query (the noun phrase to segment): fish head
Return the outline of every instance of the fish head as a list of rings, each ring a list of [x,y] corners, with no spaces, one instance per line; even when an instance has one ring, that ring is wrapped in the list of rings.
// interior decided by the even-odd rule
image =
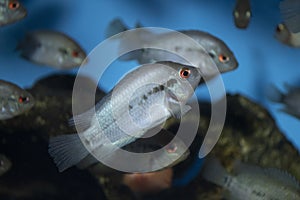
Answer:
[[[169,61],[162,61],[157,63],[165,65],[172,68],[172,70],[168,79],[166,83],[166,86],[172,97],[178,101],[184,103],[191,97],[194,92],[195,88],[199,85],[201,78],[201,71],[196,67],[186,65]]]
[[[27,15],[27,11],[26,11],[25,7],[23,7],[19,1],[15,0],[5,0],[5,3],[2,5],[0,5],[2,11],[0,11],[0,15],[3,15],[3,20],[0,20],[0,26],[13,23],[22,19]],[[5,6],[5,8],[4,8],[1,6]]]
[[[66,69],[76,67],[74,66],[78,66],[86,64],[87,60],[86,58],[87,56],[84,50],[80,47],[74,44],[70,44],[68,48],[68,45],[65,46],[65,45],[59,49],[60,56],[59,63],[60,61],[59,65]]]
[[[234,10],[233,14],[234,18],[234,22],[236,27],[243,29],[247,28],[249,24],[251,16],[252,15],[250,10],[244,10],[240,11],[238,10]]]
[[[5,156],[1,154],[0,155],[0,176],[7,172],[11,167],[12,165],[11,161]]]
[[[17,91],[12,94],[10,98],[10,104],[11,112],[12,112],[17,115],[18,114],[25,112],[29,110],[34,106],[35,102],[35,101],[32,95],[28,92],[24,90],[20,91]]]
[[[284,23],[281,23],[277,25],[275,31],[275,38],[281,42],[284,43],[288,43],[290,36],[291,35],[290,32]]]

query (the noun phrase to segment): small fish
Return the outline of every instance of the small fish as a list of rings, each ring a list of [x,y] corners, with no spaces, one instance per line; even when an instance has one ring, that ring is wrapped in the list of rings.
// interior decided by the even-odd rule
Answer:
[[[251,12],[250,0],[236,0],[236,4],[233,13],[235,26],[238,28],[242,29],[246,29],[248,27],[251,17],[252,13]]]
[[[14,23],[24,18],[27,14],[27,13],[26,9],[22,6],[20,2],[16,0],[0,0],[0,26],[8,25],[9,24]]]
[[[0,102],[0,120],[4,120],[12,118],[25,112],[29,110],[33,107],[34,103],[34,99],[30,93],[22,89],[16,85],[12,83],[2,80],[0,80],[0,95],[1,93]]]
[[[204,48],[194,48],[189,41],[182,42],[182,39],[177,32],[155,33],[144,29],[140,29],[122,40],[122,34],[119,35],[120,43],[120,52],[129,47],[144,47],[120,58],[123,60],[137,60],[141,64],[159,61],[170,61],[190,65],[182,58],[167,51],[175,52],[184,57],[192,61],[193,65],[200,68],[203,74],[208,76],[213,75],[216,73],[212,68],[212,59],[218,70],[222,73],[234,70],[238,67],[238,63],[233,53],[227,45],[220,39],[206,32],[195,30],[177,31],[184,34],[195,40],[199,44]],[[120,32],[128,29],[120,19],[116,19],[111,22],[106,31],[106,37],[112,36],[111,34]],[[152,46],[154,45],[164,50],[162,50],[147,48],[147,46]],[[207,52],[210,57],[207,57]]]
[[[96,113],[93,113],[93,109],[84,113],[75,116],[73,120],[82,131],[80,134],[64,135],[58,136],[50,139],[49,152],[53,158],[60,172],[78,163],[92,152],[100,159],[108,156],[118,149],[134,141],[143,135],[148,131],[163,124],[166,120],[172,116],[179,118],[192,108],[186,104],[187,100],[191,97],[199,83],[201,78],[199,69],[193,67],[171,62],[158,62],[160,63],[147,64],[143,65],[124,76],[117,84],[112,91],[99,101],[95,107]]]
[[[300,46],[300,32],[298,33],[292,33],[287,27],[284,23],[281,23],[277,25],[275,33],[275,38],[284,44],[288,45],[289,46],[299,48]]]
[[[279,6],[282,17],[284,22],[288,28],[292,33],[299,33],[300,31],[300,1],[298,0],[284,0],[280,2]]]
[[[12,164],[11,162],[5,155],[1,154],[0,155],[0,176],[2,176],[4,174],[11,168]]]
[[[299,184],[294,177],[287,173],[274,168],[270,168],[266,169],[256,166],[239,163],[234,166],[234,175],[228,174],[219,161],[220,160],[213,159],[212,160],[208,160],[206,165],[202,172],[202,175],[206,180],[221,186],[229,192],[226,197],[229,199],[242,200],[282,200],[286,199],[291,200],[299,200],[300,196],[299,189],[300,189]]]
[[[279,89],[272,85],[268,90],[267,96],[269,100],[275,102],[284,104],[284,108],[280,109],[280,110],[297,118],[300,119],[300,88],[290,86],[286,84],[285,83],[285,87],[287,91],[287,93],[286,94],[282,93]]]
[[[39,30],[26,34],[25,38],[18,44],[16,50],[20,51],[20,56],[30,61],[39,65],[44,65],[53,67],[59,69],[71,69],[77,67],[86,62],[86,54],[77,42],[65,34],[60,32],[53,31],[47,30]]]
[[[174,134],[165,130],[161,130],[160,132],[151,137],[140,139],[138,139],[135,141],[122,147],[126,151],[138,153],[144,153],[153,152],[159,149],[163,148],[164,151],[162,152],[151,154],[145,154],[144,161],[143,166],[151,166],[151,171],[155,171],[159,168],[161,169],[166,167],[170,167],[174,166],[187,158],[189,154],[189,151],[184,142],[179,139],[178,137],[174,138]],[[91,171],[102,174],[105,173],[114,173],[114,170],[107,169],[107,166],[102,164],[96,159],[92,156],[88,156],[80,162],[77,166],[78,168],[83,169],[89,167]],[[110,156],[109,159],[117,159],[117,155],[114,151]],[[165,163],[172,163],[169,165],[164,167]],[[134,171],[138,171],[141,169],[131,169]]]

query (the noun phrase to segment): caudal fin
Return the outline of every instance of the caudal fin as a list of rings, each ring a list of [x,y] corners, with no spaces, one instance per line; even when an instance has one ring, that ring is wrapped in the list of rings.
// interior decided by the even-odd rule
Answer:
[[[53,156],[54,161],[58,168],[59,172],[61,172],[72,166],[76,165],[78,163],[88,155],[90,155],[88,151],[82,143],[78,134],[71,134],[69,135],[63,135],[51,138],[50,139],[48,151],[52,158]]]
[[[105,37],[108,38],[112,36],[122,32],[128,30],[128,28],[121,19],[117,18],[115,19],[109,23],[108,27],[106,29],[105,33]]]
[[[300,1],[298,0],[284,0],[280,2],[279,6],[281,14],[286,25],[291,32],[295,33],[300,32]]]
[[[279,103],[283,101],[284,96],[280,90],[275,86],[274,85],[270,85],[267,89],[266,94],[267,97],[270,101]]]
[[[229,176],[225,169],[224,168],[221,164],[220,161],[215,158],[211,158],[207,160],[206,161],[204,167],[201,173],[204,179],[205,179],[210,182],[214,183],[220,186],[224,186],[224,177]]]

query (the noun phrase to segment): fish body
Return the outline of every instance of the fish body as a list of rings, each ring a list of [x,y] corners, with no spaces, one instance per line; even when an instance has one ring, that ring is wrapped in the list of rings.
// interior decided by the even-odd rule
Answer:
[[[238,67],[238,63],[233,53],[227,45],[220,39],[206,32],[195,30],[189,30],[174,32],[155,33],[145,29],[139,29],[122,39],[122,33],[118,37],[120,40],[120,52],[121,52],[129,47],[139,47],[140,49],[120,58],[124,60],[132,60],[136,59],[140,64],[162,61],[171,61],[188,65],[191,65],[200,68],[203,74],[208,76],[213,75],[217,72],[211,68],[217,66],[218,70],[222,73],[236,69]],[[123,31],[128,29],[120,19],[114,19],[108,27],[106,33],[107,38],[111,34]],[[194,40],[183,40],[183,34]],[[154,49],[150,46],[154,46],[160,49]],[[191,63],[186,61],[187,57]],[[175,52],[176,54],[171,53],[167,51]]]
[[[282,23],[277,25],[275,33],[275,38],[277,39],[284,44],[285,44],[292,47],[299,48],[300,46],[300,32],[296,33],[291,32],[288,28],[284,23]]]
[[[0,100],[0,120],[4,120],[12,118],[25,112],[29,110],[33,107],[34,103],[34,99],[30,93],[22,89],[16,85],[12,83],[2,80],[0,80],[0,95],[1,93]]]
[[[16,0],[0,0],[0,26],[2,26],[14,23],[24,18],[27,14],[27,13],[26,9],[22,6],[20,2]]]
[[[252,13],[251,12],[250,0],[236,0],[236,4],[233,12],[234,22],[236,27],[241,29],[245,29],[248,27],[251,17]]]
[[[300,31],[300,1],[298,0],[282,0],[279,5],[280,12],[282,16],[284,22],[288,28],[292,33],[299,33]]]
[[[86,57],[86,53],[82,48],[76,41],[65,34],[60,32],[47,30],[39,30],[26,34],[23,40],[20,41],[16,49],[20,51],[20,56],[30,61],[39,65],[44,65],[49,66],[60,69],[70,69],[79,66],[84,63]]]
[[[287,89],[287,93],[284,94],[284,93],[274,86],[270,87],[267,95],[269,100],[279,103],[284,104],[284,108],[283,108],[280,110],[295,117],[299,119],[300,119],[300,88],[296,87],[288,86],[290,85],[285,84],[285,88]]]
[[[11,168],[12,164],[11,162],[5,155],[1,154],[0,155],[0,176],[2,176],[4,174]]]
[[[88,123],[88,128],[77,135],[78,134],[60,136],[50,139],[49,150],[50,155],[52,156],[60,171],[78,163],[83,159],[91,152],[99,158],[104,158],[110,155],[111,153],[142,136],[149,130],[159,126],[172,116],[179,118],[189,110],[190,106],[186,105],[186,101],[192,96],[201,79],[200,72],[197,68],[176,63],[170,62],[161,62],[157,63],[143,65],[129,73],[99,102],[95,106],[96,113],[89,111],[74,117],[75,124],[82,126]],[[81,137],[83,144],[81,142],[79,136]]]
[[[294,200],[299,200],[300,196],[299,189],[300,189],[299,184],[292,176],[287,173],[274,168],[265,169],[257,166],[240,163],[236,165],[234,171],[234,175],[230,174],[226,171],[218,160],[209,160],[202,173],[204,178],[207,180],[225,188],[229,192],[228,199],[243,200],[281,200],[285,199]]]

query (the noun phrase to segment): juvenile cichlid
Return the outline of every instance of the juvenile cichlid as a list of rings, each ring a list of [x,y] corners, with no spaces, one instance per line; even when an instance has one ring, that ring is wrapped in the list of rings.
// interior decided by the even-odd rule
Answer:
[[[271,86],[268,91],[267,96],[269,100],[279,103],[284,104],[284,108],[280,109],[280,110],[297,118],[300,119],[300,88],[290,86],[286,84],[285,85],[286,90],[287,88],[287,92],[286,94],[282,93],[279,89],[274,86]]]
[[[292,33],[296,33],[300,32],[300,1],[298,0],[282,0],[279,5],[280,11],[284,22],[288,28]]]
[[[233,53],[225,43],[220,39],[206,32],[195,30],[180,31],[176,32],[156,33],[143,29],[138,30],[123,39],[122,34],[119,36],[120,44],[120,51],[131,46],[138,46],[142,48],[120,58],[126,60],[132,60],[136,59],[141,64],[159,61],[170,61],[184,64],[191,65],[177,55],[173,54],[167,51],[172,51],[177,53],[185,58],[189,58],[192,62],[193,66],[201,68],[202,73],[208,76],[213,76],[216,72],[212,68],[212,64],[213,62],[221,73],[234,70],[238,67],[238,63]],[[121,32],[128,29],[120,19],[116,19],[111,22],[106,31],[106,37],[110,37],[114,34]],[[180,32],[193,39],[199,46],[195,47],[190,41],[183,41]],[[147,46],[152,46],[154,45],[160,47],[162,50],[147,48]],[[207,52],[210,57],[207,57]]]
[[[299,200],[300,196],[299,189],[300,189],[299,184],[296,179],[287,173],[274,168],[264,169],[257,166],[252,165],[248,165],[240,163],[236,165],[234,171],[234,176],[226,172],[226,171],[218,160],[209,160],[202,172],[203,177],[207,180],[225,188],[229,193],[226,199],[245,200]]]
[[[299,48],[300,46],[300,32],[296,33],[291,32],[288,28],[284,23],[282,23],[277,25],[275,33],[275,38],[277,39],[284,44],[288,45],[289,46]]]
[[[29,110],[33,107],[34,103],[34,99],[30,93],[22,89],[16,85],[12,83],[2,80],[0,80],[0,95],[1,93],[0,100],[0,120],[3,120],[12,118],[25,112]]]
[[[238,28],[242,29],[246,29],[248,27],[251,17],[251,11],[250,0],[236,0],[236,4],[233,13],[235,26]]]
[[[145,154],[145,157],[143,165],[151,166],[151,171],[155,171],[155,169],[162,168],[166,168],[162,166],[166,163],[172,163],[166,167],[172,167],[186,159],[189,155],[189,151],[187,147],[183,141],[179,137],[174,138],[174,134],[170,132],[165,130],[160,130],[162,131],[149,138],[138,139],[135,141],[122,147],[126,151],[138,153],[144,153],[153,152],[159,149],[163,148],[164,151],[151,154]],[[116,170],[109,169],[92,156],[88,156],[80,162],[77,166],[81,169],[88,167],[92,167],[89,169],[93,172],[102,174],[107,173],[114,173]],[[117,155],[114,151],[109,157],[109,159],[117,159]],[[131,169],[134,171],[138,171],[141,169]]]
[[[14,23],[24,18],[27,14],[27,12],[25,8],[21,5],[19,1],[15,0],[0,0],[0,26],[3,26],[9,24]]]
[[[1,154],[0,155],[0,176],[2,176],[4,174],[11,168],[12,164],[11,162],[5,155]]]
[[[65,34],[60,32],[53,31],[47,30],[39,30],[27,34],[23,40],[19,43],[16,49],[20,51],[20,56],[30,61],[39,65],[44,65],[49,66],[60,69],[69,69],[77,67],[84,63],[86,57],[86,53],[84,51],[77,42]]]
[[[60,171],[62,171],[78,163],[92,152],[100,159],[108,156],[118,149],[134,141],[138,138],[142,136],[148,131],[162,124],[172,116],[179,118],[190,110],[190,106],[186,105],[187,100],[191,97],[201,78],[199,69],[193,67],[171,62],[158,62],[160,63],[147,64],[143,65],[127,74],[121,81],[119,81],[112,91],[107,94],[95,107],[96,113],[92,110],[74,117],[74,122],[80,126],[88,127],[87,129],[78,134],[66,135],[50,138],[49,151]]]

